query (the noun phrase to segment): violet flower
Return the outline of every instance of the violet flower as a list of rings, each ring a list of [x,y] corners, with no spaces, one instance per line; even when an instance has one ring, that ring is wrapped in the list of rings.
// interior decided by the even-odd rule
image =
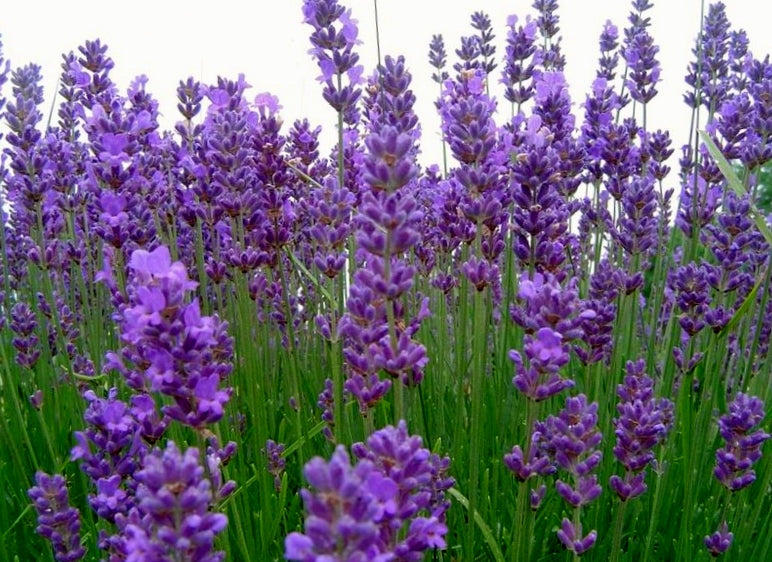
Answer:
[[[40,341],[36,333],[37,321],[35,314],[27,303],[20,301],[15,304],[11,310],[10,328],[15,334],[12,343],[17,352],[16,359],[19,364],[30,369],[34,367],[41,354]]]
[[[459,61],[453,64],[453,68],[457,73],[456,78],[458,79],[464,73],[478,71],[486,75],[482,67],[482,62],[479,60],[481,55],[480,42],[480,37],[476,35],[470,36],[462,36],[460,39],[460,44],[459,48],[455,49],[455,53]]]
[[[510,311],[513,320],[524,328],[526,334],[524,339],[523,350],[528,362],[527,367],[520,352],[511,349],[509,356],[515,364],[514,386],[532,400],[541,401],[551,397],[574,385],[574,381],[560,376],[560,369],[567,364],[570,358],[571,342],[583,338],[582,322],[595,316],[594,310],[587,308],[580,311],[576,279],[572,280],[567,287],[561,287],[556,278],[549,274],[534,273],[531,279],[525,273],[520,282],[519,296],[523,302],[523,306],[513,306]]]
[[[588,404],[585,396],[581,394],[575,397],[567,398],[565,407],[557,417],[551,415],[545,422],[536,424],[537,429],[543,434],[548,454],[554,459],[557,466],[571,476],[572,482],[568,483],[558,479],[555,484],[558,494],[578,512],[573,521],[578,522],[578,513],[581,508],[596,499],[602,490],[597,481],[597,476],[591,473],[598,468],[603,455],[597,448],[603,437],[597,429],[597,403]],[[582,538],[581,525],[576,525],[564,517],[561,530],[558,531],[558,537],[566,548],[580,554],[593,546],[598,532],[592,531]]]
[[[537,10],[538,14],[536,21],[544,46],[538,48],[537,55],[544,69],[562,71],[565,65],[565,57],[562,53],[561,48],[561,38],[559,34],[559,18],[557,14],[558,4],[557,0],[534,0],[532,6]]]
[[[708,183],[700,174],[695,179],[694,175],[689,175],[682,183],[682,187],[678,211],[676,218],[676,225],[690,238],[693,234],[694,229],[699,231],[713,219],[721,201],[722,189],[720,185]]]
[[[56,474],[51,476],[38,470],[35,476],[36,485],[28,489],[28,494],[31,499],[38,514],[38,525],[36,529],[37,533],[51,542],[54,553],[54,559],[58,562],[74,562],[82,559],[86,554],[86,549],[81,545],[80,538],[81,523],[79,510],[69,505],[67,485],[63,476]]]
[[[508,29],[501,83],[505,86],[504,97],[519,108],[535,94],[532,82],[535,67],[534,58],[537,48],[535,43],[537,28],[536,21],[527,18],[524,25],[517,26],[518,19],[516,15],[510,15],[507,20]]]
[[[679,266],[671,275],[670,284],[676,296],[676,303],[682,312],[679,318],[679,324],[689,337],[693,337],[706,326],[705,315],[708,310],[710,301],[710,288],[708,284],[708,270],[706,266],[691,263],[684,266]]]
[[[584,334],[583,340],[586,346],[577,345],[573,348],[576,354],[583,363],[588,364],[610,360],[613,346],[613,327],[616,316],[616,300],[624,283],[625,274],[620,270],[614,267],[607,259],[602,259],[590,279],[590,287],[588,297],[581,305],[581,328]],[[593,313],[587,315],[588,310]]]
[[[275,491],[279,492],[281,489],[282,473],[283,475],[286,465],[286,461],[283,455],[286,448],[284,444],[268,439],[265,445],[264,452],[268,460],[267,465],[267,469],[274,479],[274,485]]]
[[[616,77],[615,73],[619,58],[617,52],[619,34],[618,29],[610,20],[606,20],[599,41],[601,56],[599,60],[599,68],[596,73],[596,78],[602,78],[610,82]]]
[[[355,443],[352,447],[352,452],[357,458],[370,460],[377,468],[394,481],[399,489],[396,514],[402,518],[412,517],[420,511],[425,510],[442,523],[445,519],[445,513],[449,506],[445,499],[444,491],[453,486],[454,480],[445,476],[451,459],[442,458],[423,447],[422,437],[408,434],[406,422],[402,419],[396,427],[388,426],[373,433],[365,443]]]
[[[702,26],[701,35],[696,39],[697,46],[692,50],[699,59],[690,61],[685,81],[694,90],[684,95],[685,102],[693,108],[702,105],[712,112],[718,108],[727,96],[729,84],[728,78],[729,66],[729,60],[728,56],[730,23],[727,18],[724,2],[715,2],[710,4]]]
[[[617,439],[613,451],[616,458],[626,468],[623,479],[616,475],[611,476],[609,485],[623,501],[637,497],[644,493],[647,487],[644,481],[646,467],[654,461],[655,457],[652,450],[656,445],[661,444],[672,427],[674,405],[668,399],[655,400],[653,394],[653,380],[644,373],[645,361],[641,359],[635,362],[627,361],[624,384],[618,385],[617,391],[620,401],[617,406],[619,417],[613,420]]]
[[[397,487],[393,482],[377,472],[370,461],[360,462],[352,467],[347,452],[343,446],[338,445],[329,462],[317,457],[306,463],[303,474],[316,493],[303,488],[300,493],[306,510],[305,533],[293,532],[285,538],[285,559],[313,562],[323,558],[353,560],[376,560],[387,561],[389,557],[380,541],[379,522],[386,512],[393,509]]]
[[[324,99],[338,112],[342,114],[344,122],[349,125],[354,125],[358,120],[357,102],[361,94],[361,88],[363,67],[358,64],[360,58],[353,48],[359,43],[358,37],[357,21],[351,17],[351,9],[347,10],[335,0],[304,0],[302,8],[305,23],[314,27],[310,39],[313,48],[308,52],[314,56],[321,71],[319,80],[325,84],[323,91]],[[344,75],[347,83],[342,85]]]
[[[735,492],[752,484],[756,478],[755,471],[750,467],[761,458],[761,446],[771,436],[761,429],[751,432],[764,419],[764,404],[759,398],[737,392],[736,398],[729,404],[729,413],[719,417],[719,432],[727,444],[716,452],[716,465],[714,471],[715,476],[730,492]]]
[[[657,250],[659,221],[656,215],[657,210],[654,177],[647,173],[633,178],[624,186],[621,202],[621,213],[612,234],[614,241],[620,245],[630,259],[628,276],[632,277],[648,268],[649,258]]]
[[[456,81],[446,81],[439,104],[444,139],[448,144],[454,157],[463,164],[475,165],[485,161],[496,143],[496,128],[493,117],[496,107],[495,101],[484,93],[484,75],[478,70],[468,70]]]
[[[657,94],[656,85],[659,81],[660,69],[656,56],[659,50],[650,34],[644,29],[638,29],[626,45],[623,54],[628,66],[628,77],[625,83],[633,100],[645,105]]]
[[[556,532],[559,539],[567,549],[574,552],[578,557],[593,547],[597,539],[597,531],[593,530],[584,537],[582,535],[582,527],[580,523],[577,527],[568,518],[563,518],[561,524],[561,528]]]
[[[433,35],[430,43],[429,52],[429,63],[436,70],[432,75],[432,80],[440,84],[444,83],[448,79],[449,75],[444,69],[447,62],[447,53],[444,44],[443,35]]]
[[[328,441],[334,442],[334,406],[335,408],[334,399],[333,383],[332,379],[326,378],[324,385],[324,389],[318,394],[317,405],[322,410],[321,419],[325,422],[325,426],[322,431],[323,434]]]
[[[344,447],[338,445],[329,462],[317,457],[305,464],[304,475],[314,490],[302,489],[301,494],[306,510],[305,533],[292,532],[285,539],[285,558],[312,562],[323,559],[368,560],[422,560],[426,550],[445,547],[444,537],[447,531],[443,516],[448,506],[443,491],[453,485],[453,480],[446,477],[447,459],[441,459],[422,447],[421,438],[408,435],[405,424],[401,422],[398,428],[388,427],[373,434],[366,443],[353,446],[359,460],[353,467]]]
[[[179,262],[172,263],[168,248],[160,246],[154,251],[137,250],[133,253],[129,264],[133,273],[129,289],[129,302],[122,312],[121,335],[124,346],[119,354],[109,353],[106,368],[115,368],[125,377],[130,387],[140,392],[155,391],[171,397],[174,402],[162,408],[165,415],[193,427],[202,427],[222,418],[224,405],[228,402],[232,389],[219,386],[232,370],[232,340],[227,333],[227,325],[215,316],[202,316],[197,300],[187,303],[187,293],[195,287],[196,283],[189,281],[184,266]],[[126,366],[126,360],[134,366]]]
[[[724,553],[728,550],[732,543],[734,535],[730,532],[726,521],[723,521],[721,525],[717,531],[711,535],[705,536],[704,543],[712,557],[717,557]]]
[[[84,421],[88,424],[86,430],[74,432],[76,443],[71,452],[71,460],[80,462],[79,467],[93,481],[98,493],[89,495],[89,504],[101,518],[112,522],[118,514],[125,514],[133,506],[134,474],[147,450],[147,446],[142,440],[139,426],[126,403],[117,398],[117,389],[112,388],[106,399],[98,398],[94,392],[89,390],[84,393],[84,398],[89,404],[84,414]]]
[[[552,145],[555,135],[542,121],[541,116],[535,115],[525,123],[526,129],[517,133],[522,137],[522,147],[513,164],[511,193],[515,204],[513,211],[513,248],[521,269],[564,276],[562,268],[566,258],[566,251],[573,243],[572,236],[567,229],[571,211],[561,191],[563,174],[559,171],[562,165],[558,148]],[[566,84],[553,75],[554,80],[540,83],[537,103],[545,102],[540,111],[550,115],[552,125],[560,128],[562,135],[567,133],[571,116],[560,116],[552,110],[558,108],[566,109],[562,92]]]
[[[495,58],[495,46],[493,42],[495,36],[492,29],[490,17],[483,12],[479,11],[473,13],[471,17],[472,27],[478,31],[478,42],[479,54],[482,59],[482,68],[486,74],[490,74],[496,67]]]
[[[224,560],[225,552],[213,552],[215,537],[225,529],[228,521],[225,515],[211,511],[213,499],[212,485],[199,461],[199,449],[189,448],[183,454],[171,440],[164,451],[156,449],[145,457],[142,467],[135,476],[138,483],[136,498],[137,503],[132,514],[118,522],[124,542],[124,552],[130,559],[147,559],[169,561],[179,558],[199,560],[203,562],[215,562]]]
[[[411,187],[417,174],[416,156],[417,120],[412,109],[415,98],[409,88],[411,78],[404,65],[404,59],[387,57],[381,68],[375,96],[368,101],[368,126],[370,131],[365,141],[367,152],[364,162],[363,181],[370,188],[362,194],[359,212],[355,218],[360,259],[364,264],[354,273],[345,315],[340,320],[337,331],[344,339],[344,356],[350,370],[344,389],[358,400],[363,413],[373,406],[388,389],[389,385],[379,380],[377,374],[380,369],[407,386],[418,384],[423,378],[423,368],[427,361],[425,347],[413,338],[421,322],[428,314],[428,300],[419,297],[418,312],[412,319],[405,317],[405,299],[412,286],[416,269],[407,263],[406,256],[420,239],[418,225],[422,217]]]

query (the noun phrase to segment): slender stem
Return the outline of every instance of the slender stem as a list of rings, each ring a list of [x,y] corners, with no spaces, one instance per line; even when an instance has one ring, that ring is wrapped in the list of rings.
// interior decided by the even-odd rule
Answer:
[[[625,514],[627,505],[627,501],[621,501],[621,503],[616,511],[615,517],[613,537],[611,553],[611,562],[618,562],[621,554],[621,544],[622,532],[624,525]]]

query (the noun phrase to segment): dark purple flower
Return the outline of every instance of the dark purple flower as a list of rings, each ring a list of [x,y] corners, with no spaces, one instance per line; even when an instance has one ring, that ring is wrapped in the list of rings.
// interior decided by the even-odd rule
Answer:
[[[627,362],[624,384],[618,385],[617,391],[620,401],[617,406],[619,417],[613,420],[617,439],[613,451],[616,458],[625,468],[624,478],[614,475],[610,479],[610,486],[623,501],[637,497],[646,491],[645,476],[645,469],[655,458],[653,448],[664,440],[672,425],[674,405],[668,399],[655,400],[653,394],[653,380],[645,374],[645,361],[641,359],[635,362]]]
[[[489,75],[496,67],[495,58],[495,46],[493,42],[495,36],[492,29],[490,17],[483,12],[478,11],[473,13],[471,17],[472,27],[478,31],[478,47],[480,56],[482,60],[481,68]]]
[[[136,250],[128,263],[133,274],[129,282],[129,301],[123,309],[120,330],[124,346],[119,353],[109,353],[106,369],[116,369],[125,377],[130,387],[141,392],[156,391],[171,397],[174,402],[163,407],[162,411],[168,417],[194,427],[216,422],[223,417],[223,407],[229,400],[232,389],[219,387],[232,370],[232,340],[227,333],[227,324],[215,316],[202,316],[198,301],[187,302],[187,295],[197,284],[189,280],[185,266],[180,262],[172,263],[168,248],[161,246],[152,251]]]
[[[394,498],[398,490],[395,484],[377,471],[369,461],[360,462],[352,467],[344,446],[338,446],[328,463],[317,456],[305,465],[304,472],[305,477],[315,492],[303,488],[300,493],[306,510],[305,533],[292,532],[285,538],[285,559],[312,562],[323,558],[351,560],[388,560],[387,552],[380,540],[379,524],[385,514],[395,509]]]
[[[74,562],[82,559],[86,553],[86,549],[81,546],[80,537],[81,522],[79,510],[69,505],[67,486],[64,477],[58,474],[51,476],[38,470],[35,477],[36,485],[28,490],[28,494],[31,499],[38,514],[38,525],[36,529],[37,533],[50,541],[54,551],[54,557],[57,562]]]
[[[715,111],[724,100],[729,88],[728,74],[730,62],[728,56],[730,36],[730,23],[727,18],[724,2],[715,2],[710,4],[702,26],[702,30],[694,48],[695,60],[691,61],[685,81],[694,90],[684,95],[685,102],[692,107],[696,107],[701,104],[711,111]]]
[[[326,423],[325,427],[322,431],[325,436],[329,441],[334,442],[334,409],[335,407],[334,400],[333,381],[329,378],[325,380],[325,385],[323,391],[318,394],[317,406],[322,409],[321,419]]]
[[[726,521],[723,521],[718,530],[712,535],[705,536],[704,543],[712,556],[717,557],[726,552],[732,544],[733,538],[733,533],[729,531]]]
[[[532,6],[536,9],[539,14],[536,19],[540,34],[543,40],[543,46],[538,48],[537,55],[545,70],[553,70],[562,71],[565,65],[565,58],[560,49],[561,38],[558,34],[560,29],[558,25],[559,19],[557,14],[558,4],[557,0],[534,0]]]
[[[625,182],[621,202],[622,212],[618,219],[616,227],[612,232],[613,238],[624,250],[631,257],[638,260],[638,269],[647,269],[648,259],[657,249],[658,222],[655,188],[655,178],[647,173],[646,175],[633,177],[629,183]],[[631,276],[639,271],[630,271]]]
[[[338,334],[344,338],[344,357],[349,371],[345,389],[358,400],[362,414],[374,405],[390,387],[378,379],[381,370],[408,386],[418,384],[423,377],[423,369],[427,361],[425,347],[413,338],[421,322],[428,314],[428,301],[419,296],[417,312],[411,319],[406,317],[406,299],[413,285],[416,268],[408,263],[407,255],[420,239],[418,227],[423,216],[418,208],[413,186],[417,172],[415,142],[418,137],[417,120],[413,111],[414,96],[409,88],[411,77],[405,68],[404,59],[387,57],[384,65],[379,68],[372,95],[367,101],[368,134],[365,141],[363,182],[368,189],[362,193],[359,211],[355,218],[359,268],[354,274],[346,305],[347,311],[338,324]]]
[[[582,538],[582,529],[580,524],[577,529],[569,519],[563,518],[561,525],[561,529],[557,530],[557,535],[560,540],[567,549],[577,554],[575,555],[581,555],[593,547],[597,539],[597,531],[593,530]]]
[[[719,481],[733,493],[753,483],[756,477],[755,472],[751,467],[761,458],[761,446],[771,435],[760,429],[751,433],[751,430],[760,424],[764,417],[764,404],[759,398],[737,393],[734,400],[729,406],[729,413],[719,417],[719,432],[727,444],[716,452],[716,465],[713,473]]]
[[[615,77],[615,73],[618,61],[617,47],[619,34],[618,29],[609,19],[605,24],[599,40],[601,55],[599,62],[599,68],[596,74],[597,78],[602,78],[608,81],[612,81]]]
[[[97,488],[97,495],[89,495],[89,503],[99,516],[112,522],[118,514],[125,514],[133,505],[133,493],[127,494],[127,488],[133,487],[134,474],[147,450],[147,445],[142,439],[141,428],[127,405],[117,398],[117,389],[112,388],[106,399],[98,398],[94,392],[89,390],[84,393],[84,398],[89,404],[84,414],[84,420],[88,425],[84,431],[76,431],[74,435],[76,443],[71,452],[71,459],[75,461],[80,460],[80,468],[92,481]]]
[[[699,231],[712,220],[721,200],[722,189],[720,185],[710,184],[701,176],[689,175],[682,185],[679,207],[676,219],[676,225],[688,236],[692,236],[693,229]]]
[[[710,302],[710,288],[708,282],[708,268],[704,265],[698,265],[693,262],[684,266],[679,266],[672,274],[670,284],[675,294],[676,303],[682,312],[679,318],[679,323],[681,327],[690,337],[694,337],[706,325],[704,317]]]
[[[551,416],[542,424],[536,426],[544,436],[547,450],[554,459],[558,467],[573,476],[575,484],[574,488],[558,480],[558,492],[567,502],[575,507],[579,507],[594,500],[600,493],[601,489],[597,482],[597,477],[589,474],[598,467],[603,454],[597,448],[602,438],[601,434],[597,429],[597,403],[588,404],[585,395],[566,398],[566,406],[557,417]]]
[[[40,356],[40,341],[36,333],[38,323],[35,314],[27,303],[20,301],[15,304],[11,310],[11,315],[10,328],[15,334],[12,343],[17,353],[16,359],[19,364],[28,368],[33,368]]]
[[[535,425],[532,431],[530,443],[527,449],[527,458],[519,445],[514,446],[510,453],[504,456],[504,463],[514,474],[519,481],[525,481],[534,476],[554,474],[556,470],[551,458],[545,449],[544,444],[544,435]]]
[[[496,107],[495,101],[484,93],[484,76],[480,70],[469,70],[461,74],[458,81],[446,81],[439,104],[442,126],[443,136],[455,158],[461,163],[473,165],[485,161],[495,145],[496,128],[493,117]]]

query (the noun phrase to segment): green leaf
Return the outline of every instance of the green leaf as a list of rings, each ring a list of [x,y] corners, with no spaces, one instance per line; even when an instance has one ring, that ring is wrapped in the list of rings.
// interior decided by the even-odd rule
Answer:
[[[496,562],[504,562],[505,560],[501,551],[493,536],[493,534],[490,528],[479,513],[475,510],[473,517],[476,524],[480,530]],[[451,496],[455,499],[468,511],[469,509],[469,501],[457,488],[450,488],[448,491]]]
[[[315,286],[316,290],[320,292],[329,303],[334,302],[328,290],[321,284],[317,278],[310,273],[303,263],[299,261],[292,251],[287,251],[287,255],[293,263],[311,282]]]
[[[739,178],[730,164],[710,137],[705,131],[699,131],[700,136],[708,149],[709,152],[716,162],[720,170],[727,180],[730,187],[737,195],[742,197],[748,195]],[[772,231],[769,227],[764,216],[758,210],[754,204],[750,201],[750,215],[757,227],[768,243],[772,246]]]

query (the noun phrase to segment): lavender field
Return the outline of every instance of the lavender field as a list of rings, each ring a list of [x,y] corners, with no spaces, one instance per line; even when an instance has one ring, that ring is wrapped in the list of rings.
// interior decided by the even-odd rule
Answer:
[[[189,77],[178,82],[176,126],[164,131],[156,99],[142,76],[127,85],[113,82],[109,37],[91,40],[63,56],[55,107],[45,105],[40,66],[0,59],[0,490],[0,560],[174,562],[298,560],[303,562],[502,561],[679,561],[772,559],[772,454],[768,449],[772,387],[772,68],[768,54],[751,52],[746,32],[731,26],[723,3],[706,4],[685,80],[683,100],[691,114],[687,144],[676,147],[670,132],[646,126],[662,73],[647,0],[633,0],[627,21],[597,21],[596,79],[579,99],[566,80],[558,1],[540,0],[503,23],[476,11],[461,42],[436,34],[427,48],[433,76],[411,75],[411,61],[427,53],[378,53],[378,68],[364,68],[357,19],[377,17],[377,11],[354,14],[342,0],[297,1],[328,113],[285,123],[280,98],[252,89],[246,76],[222,77],[210,85]],[[417,83],[432,83],[441,131],[423,129],[415,110]],[[442,161],[426,164],[422,155],[431,143],[442,144]],[[334,138],[332,151],[322,148],[324,134]]]

